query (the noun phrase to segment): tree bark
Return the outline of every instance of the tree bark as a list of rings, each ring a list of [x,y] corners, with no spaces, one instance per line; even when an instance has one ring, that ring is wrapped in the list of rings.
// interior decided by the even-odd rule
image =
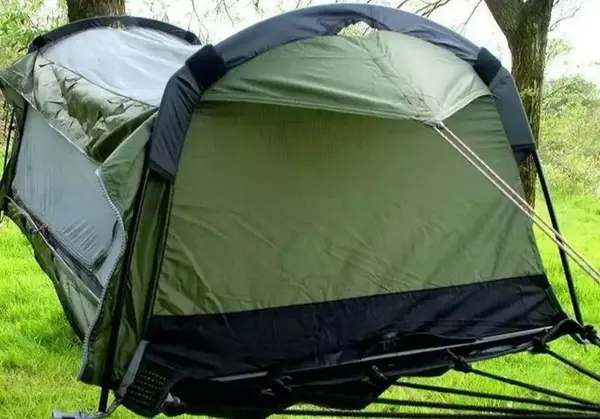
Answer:
[[[67,6],[68,18],[71,22],[82,19],[100,16],[115,15],[121,15],[125,14],[125,0],[66,0]]]
[[[540,124],[544,75],[545,71],[547,42],[552,10],[553,0],[535,0],[525,3],[514,36],[509,41],[512,57],[512,73],[521,96],[525,110],[529,120],[534,137],[539,141]],[[531,158],[521,166],[521,177],[527,200],[532,206],[535,202],[536,169]]]
[[[486,0],[488,7],[507,39],[512,58],[512,74],[522,99],[524,108],[530,124],[536,142],[539,138],[543,83],[546,61],[546,51],[553,4],[555,0],[530,0],[526,2],[519,0]],[[532,159],[528,159],[521,165],[520,172],[526,199],[533,206],[535,202],[536,171]]]

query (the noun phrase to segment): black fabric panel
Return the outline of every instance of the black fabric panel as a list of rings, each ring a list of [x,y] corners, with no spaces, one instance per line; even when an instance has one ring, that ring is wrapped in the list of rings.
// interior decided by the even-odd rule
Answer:
[[[505,68],[501,67],[496,76],[489,86],[492,93],[507,137],[512,147],[517,162],[520,163],[536,149],[535,140],[526,114],[519,94],[511,74]]]
[[[485,48],[481,48],[476,61],[474,65],[474,69],[479,76],[483,81],[489,87],[496,76],[502,67],[501,62],[492,54]]]
[[[226,64],[216,50],[212,45],[205,45],[200,51],[189,58],[186,62],[186,64],[189,68],[191,73],[201,90],[205,91],[209,88],[227,72]]]
[[[180,154],[183,147],[183,142],[190,124],[192,114],[203,93],[189,67],[185,65],[173,75],[166,85],[150,140],[150,155],[149,168],[169,181],[174,179]]]
[[[184,360],[183,365],[196,371],[200,378],[257,371],[273,368],[294,369],[330,365],[358,359],[370,355],[456,343],[470,343],[476,339],[555,325],[564,315],[555,299],[544,275],[532,277],[515,278],[448,288],[357,298],[338,301],[216,315],[170,316],[155,316],[151,318],[147,334],[152,353],[159,354],[162,358]]]
[[[506,135],[512,147],[514,156],[518,164],[522,162],[535,150],[535,145],[534,138],[517,89],[510,73],[504,68],[499,60],[485,48],[481,48],[476,61],[474,64],[474,69],[478,75],[490,89],[494,97],[497,109],[501,118]]]
[[[141,27],[160,31],[175,36],[184,40],[191,44],[198,45],[201,43],[197,36],[191,32],[182,29],[176,26],[160,21],[146,18],[127,16],[105,16],[80,20],[67,24],[35,38],[30,45],[29,52],[38,50],[48,44],[82,31],[95,28],[104,27],[109,27],[115,25],[126,27]]]
[[[479,51],[478,47],[457,33],[426,18],[394,8],[369,4],[346,4],[340,3],[304,8],[282,14],[256,24],[234,35],[218,44],[217,49],[224,58],[229,69],[235,67],[264,52],[287,43],[317,36],[335,35],[344,27],[357,22],[364,22],[377,29],[398,32],[419,38],[440,46],[453,52],[459,57],[471,63],[475,62]]]
[[[185,66],[170,79],[165,89],[150,142],[150,169],[159,174],[167,180],[174,180],[188,127],[195,107],[200,101],[202,94],[226,73],[227,69],[223,60],[216,50],[212,45],[207,45],[188,59]]]

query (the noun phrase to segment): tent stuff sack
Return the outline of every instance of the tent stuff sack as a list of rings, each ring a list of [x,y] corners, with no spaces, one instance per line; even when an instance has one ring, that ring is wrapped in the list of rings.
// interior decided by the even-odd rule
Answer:
[[[34,39],[27,56],[0,72],[1,91],[14,108],[16,133],[0,187],[0,208],[28,237],[39,264],[51,280],[69,322],[84,341],[79,380],[104,388],[101,410],[105,410],[107,390],[113,390],[118,403],[144,416],[187,413],[228,417],[264,417],[300,402],[349,409],[363,409],[398,377],[440,375],[455,367],[458,358],[467,363],[526,350],[573,332],[572,322],[560,305],[544,271],[530,218],[441,138],[435,128],[443,124],[522,197],[518,164],[535,153],[535,144],[513,80],[493,55],[440,25],[413,14],[381,6],[337,4],[302,9],[265,20],[213,46],[201,44],[193,34],[159,21],[131,17],[97,18],[72,23]],[[339,30],[360,20],[378,29],[365,36],[343,36]]]

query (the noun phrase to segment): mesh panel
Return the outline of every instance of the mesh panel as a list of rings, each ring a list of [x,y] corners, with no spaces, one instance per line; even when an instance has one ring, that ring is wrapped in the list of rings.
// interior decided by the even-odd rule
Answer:
[[[39,112],[32,108],[28,112],[17,164],[16,175],[12,185],[15,195],[32,215],[43,223],[45,228],[59,244],[62,250],[88,271],[94,271],[103,261],[108,251],[113,244],[117,215],[105,197],[100,181],[96,174],[97,164],[86,157],[66,139],[48,125]]]
[[[168,393],[172,380],[172,375],[169,370],[147,359],[141,365],[132,384],[128,387],[125,395],[123,399],[123,405],[137,413],[146,416],[153,416],[159,413],[161,407]]]

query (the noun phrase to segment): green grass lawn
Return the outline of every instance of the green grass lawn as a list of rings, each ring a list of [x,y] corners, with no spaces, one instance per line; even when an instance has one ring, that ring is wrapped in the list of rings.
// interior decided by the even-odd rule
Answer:
[[[48,418],[53,407],[68,410],[86,409],[94,410],[99,390],[74,381],[80,360],[80,345],[64,319],[60,306],[49,281],[36,265],[26,241],[15,226],[5,221],[0,226],[0,419]],[[600,385],[545,357],[521,354],[478,364],[481,369],[502,374],[559,389],[565,392],[600,401]],[[564,232],[569,241],[591,259],[596,266],[600,265],[600,200],[596,198],[573,198],[559,197],[557,204]],[[579,269],[575,269],[577,285],[587,322],[600,326],[600,287],[587,278]],[[508,394],[529,395],[494,382],[458,373],[451,373],[442,378],[428,381],[433,384],[475,389]],[[540,243],[546,266],[560,299],[569,312],[568,296],[555,246],[547,239],[540,237]],[[587,351],[567,339],[553,345],[556,350],[569,356],[595,371],[600,372],[600,348],[591,348]],[[389,397],[419,399],[425,396],[434,401],[483,402],[475,400],[431,394],[426,395],[416,391],[395,389]],[[121,409],[114,418],[133,418],[133,414]]]

